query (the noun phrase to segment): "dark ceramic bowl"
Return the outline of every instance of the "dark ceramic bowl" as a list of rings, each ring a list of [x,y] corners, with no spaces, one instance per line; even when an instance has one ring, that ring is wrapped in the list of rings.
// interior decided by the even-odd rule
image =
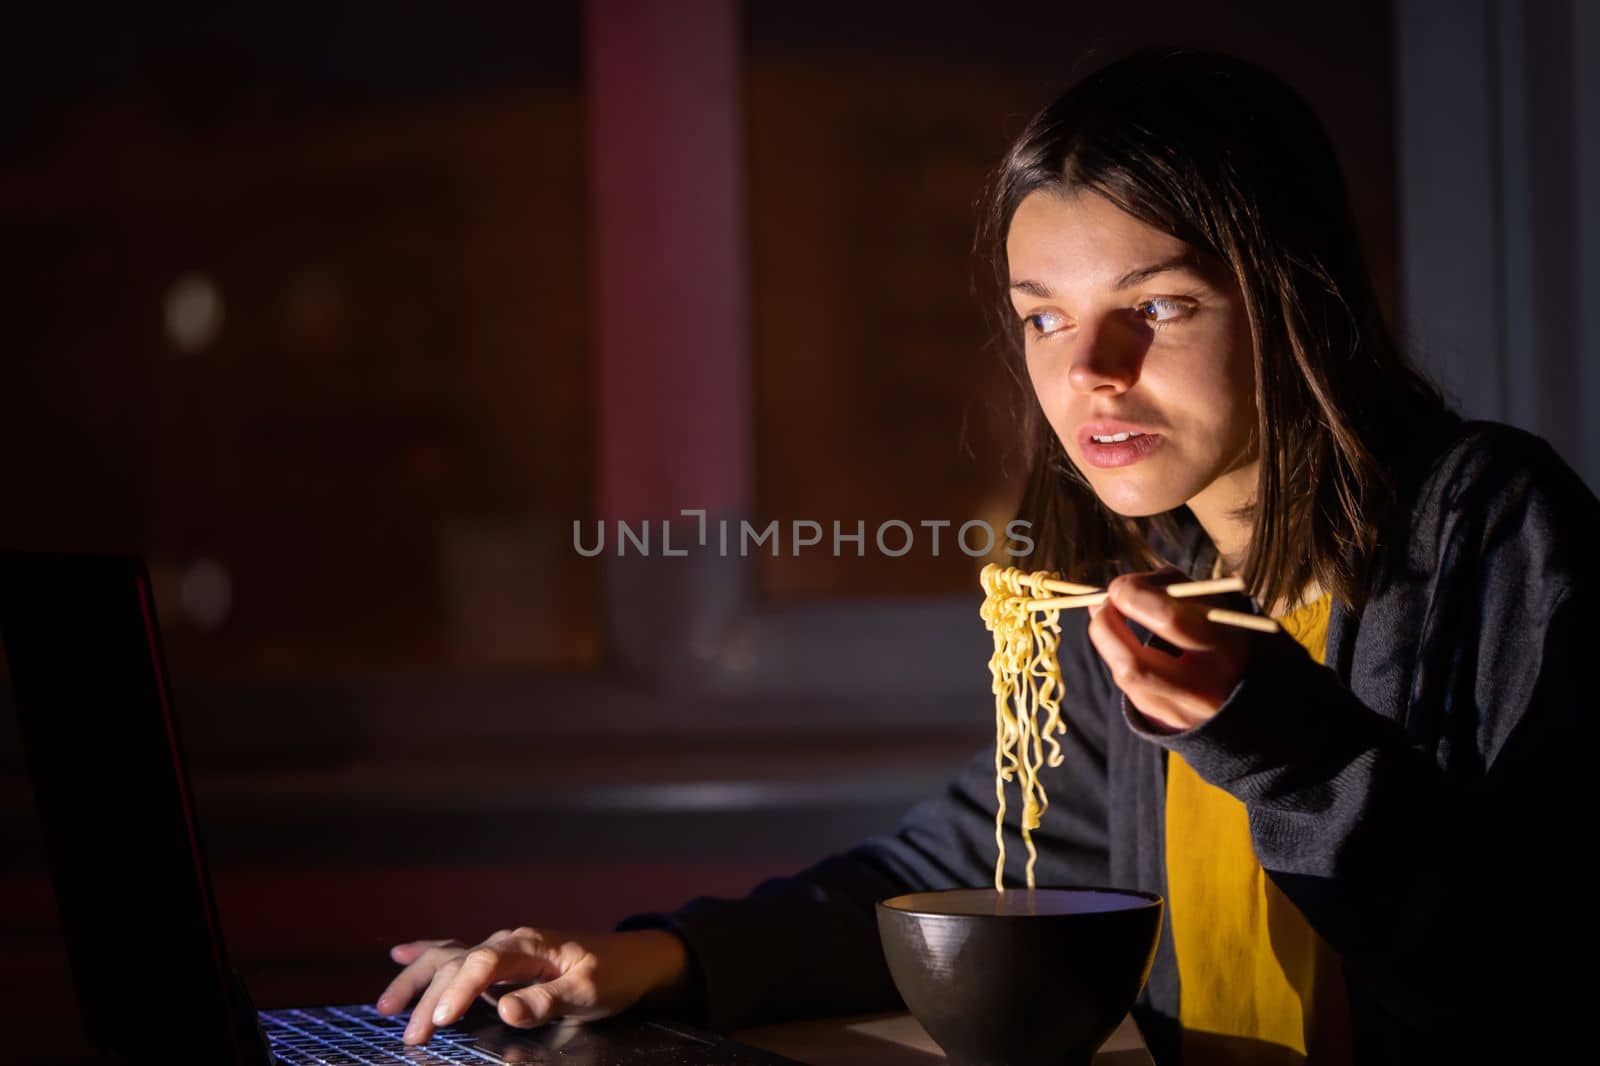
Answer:
[[[1133,1005],[1150,972],[1164,911],[1162,897],[1147,893],[1095,888],[995,891],[991,888],[904,894],[876,905],[880,936],[893,980],[912,1014],[957,1066],[1037,1066],[1088,1063]]]

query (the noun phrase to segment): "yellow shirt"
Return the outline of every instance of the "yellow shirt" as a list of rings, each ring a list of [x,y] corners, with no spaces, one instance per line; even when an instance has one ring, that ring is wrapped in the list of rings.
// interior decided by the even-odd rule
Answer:
[[[1206,783],[1178,755],[1168,755],[1165,815],[1169,913],[1179,975],[1180,1019],[1185,1066],[1197,1063],[1348,1063],[1349,1023],[1343,980],[1336,955],[1263,871],[1253,851],[1245,805],[1222,790]],[[1326,595],[1280,618],[1282,625],[1319,663],[1324,660],[1331,599]]]

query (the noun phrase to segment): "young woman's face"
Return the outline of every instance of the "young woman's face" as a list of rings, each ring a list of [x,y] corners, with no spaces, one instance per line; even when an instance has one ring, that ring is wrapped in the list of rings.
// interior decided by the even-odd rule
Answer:
[[[1013,306],[1023,324],[1027,371],[1042,409],[1075,466],[1109,509],[1127,516],[1152,515],[1187,503],[1232,508],[1248,504],[1255,487],[1254,361],[1248,321],[1239,288],[1227,271],[1203,261],[1187,244],[1136,219],[1096,193],[1041,190],[1026,196],[1013,217],[1006,244]]]

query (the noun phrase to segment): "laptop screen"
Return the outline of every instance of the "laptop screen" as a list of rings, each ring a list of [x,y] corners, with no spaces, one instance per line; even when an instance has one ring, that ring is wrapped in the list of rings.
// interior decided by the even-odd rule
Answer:
[[[124,558],[0,554],[0,624],[71,967],[89,1040],[97,1049],[130,1060],[257,1062],[262,1054],[238,1020],[246,1009],[235,994],[195,827],[189,786],[179,752],[149,580],[141,563]]]

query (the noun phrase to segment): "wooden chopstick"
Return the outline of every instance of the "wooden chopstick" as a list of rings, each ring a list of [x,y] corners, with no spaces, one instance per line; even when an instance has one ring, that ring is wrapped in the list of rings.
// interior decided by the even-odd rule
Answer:
[[[1098,586],[1081,584],[1057,579],[1037,579],[1026,573],[1021,573],[1014,578],[1018,583],[1040,591],[1054,592],[1069,595],[1090,594],[1098,591]]]
[[[1281,627],[1277,621],[1269,617],[1217,608],[1207,611],[1207,619],[1217,623],[1261,632],[1272,633],[1278,632]]]
[[[1243,591],[1245,587],[1241,578],[1231,577],[1219,579],[1180,583],[1168,586],[1164,589],[1170,597],[1187,598]],[[1207,614],[1208,620],[1221,624],[1264,632],[1277,632],[1280,628],[1277,622],[1271,618],[1213,607]],[[1027,600],[1026,607],[1030,610],[1051,610],[1093,606],[1104,602],[1109,594],[1103,590],[1090,593]]]
[[[1219,579],[1180,583],[1167,586],[1165,590],[1170,597],[1183,598],[1243,591],[1244,583],[1238,576]],[[1097,590],[1090,593],[1050,598],[1030,599],[1027,605],[1030,610],[1069,608],[1092,606],[1103,602],[1109,593],[1103,590]]]
[[[1245,585],[1241,577],[1233,577],[1180,583],[1168,586],[1166,590],[1169,596],[1176,598],[1188,598],[1215,594],[1244,591]]]
[[[1108,595],[1106,591],[1102,590],[1091,593],[1038,599],[1028,599],[1025,606],[1030,610],[1045,610],[1094,606],[1104,602]]]

